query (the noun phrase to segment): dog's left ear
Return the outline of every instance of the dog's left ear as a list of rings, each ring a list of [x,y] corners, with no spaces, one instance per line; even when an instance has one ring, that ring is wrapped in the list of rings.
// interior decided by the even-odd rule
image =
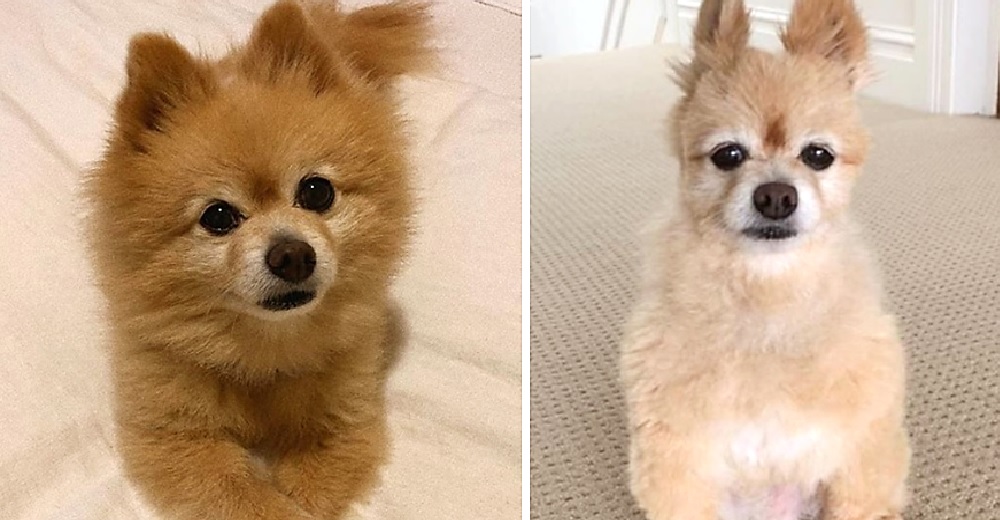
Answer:
[[[737,63],[748,46],[750,34],[750,15],[743,0],[704,0],[701,4],[693,35],[694,56],[689,64],[676,64],[672,66],[675,76],[675,81],[687,94],[691,94],[702,75],[709,70],[730,68]]]
[[[868,45],[866,28],[853,0],[796,0],[787,26],[781,31],[780,38],[787,51],[792,54],[819,56],[845,65],[848,70],[848,79],[855,90],[863,86],[869,77],[868,62]]]
[[[148,140],[152,134],[165,131],[175,114],[184,107],[209,99],[215,91],[216,83],[215,78],[207,64],[189,53],[173,38],[163,34],[143,33],[135,36],[130,40],[126,62],[126,85],[117,102],[115,110],[116,133],[133,151],[147,152]]]
[[[346,65],[323,40],[300,6],[292,2],[282,1],[273,6],[264,13],[255,25],[244,54],[241,59],[240,66],[243,72],[269,82],[278,82],[296,76],[304,76],[317,93],[329,90],[347,81]]]

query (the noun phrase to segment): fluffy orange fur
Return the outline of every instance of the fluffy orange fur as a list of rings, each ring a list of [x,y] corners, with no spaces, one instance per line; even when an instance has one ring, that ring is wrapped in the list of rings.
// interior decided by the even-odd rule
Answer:
[[[263,14],[246,43],[218,61],[193,56],[167,35],[143,34],[133,37],[127,57],[127,82],[116,106],[113,129],[103,160],[90,174],[85,188],[91,204],[90,236],[98,280],[107,300],[112,335],[119,450],[127,472],[150,503],[170,519],[337,519],[373,487],[387,452],[383,387],[395,328],[388,288],[404,254],[412,213],[405,139],[390,82],[401,73],[417,72],[430,62],[428,13],[425,5],[399,1],[343,13],[332,0],[319,3],[279,2]],[[257,304],[272,284],[263,253],[276,237],[298,237],[315,249],[315,300],[301,310],[265,311]],[[295,201],[300,180],[318,175],[332,182],[336,199],[327,211],[309,211]],[[206,207],[221,199],[239,210],[239,226],[225,235],[209,233],[198,222]]]
[[[867,153],[868,140],[853,97],[865,75],[867,46],[864,26],[851,0],[798,0],[782,38],[787,52],[773,55],[749,47],[749,16],[741,0],[705,0],[696,25],[694,60],[675,68],[683,96],[671,115],[673,145],[681,165],[679,206],[672,217],[659,219],[652,224],[640,295],[623,341],[621,367],[628,408],[631,439],[631,491],[650,520],[792,520],[819,508],[828,520],[901,519],[910,454],[904,423],[904,356],[893,318],[882,309],[876,270],[848,217],[849,194]],[[736,227],[751,216],[749,189],[776,180],[793,184],[799,190],[799,234],[783,241],[753,240]],[[749,157],[736,170],[724,172],[709,160],[713,150],[730,141],[741,143]],[[832,166],[819,172],[805,166],[802,147],[816,140],[830,148],[836,158]]]

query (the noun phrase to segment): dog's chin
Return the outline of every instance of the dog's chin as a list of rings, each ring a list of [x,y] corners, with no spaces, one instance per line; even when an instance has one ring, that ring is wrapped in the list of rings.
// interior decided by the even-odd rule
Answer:
[[[769,226],[759,228],[743,229],[738,232],[738,256],[741,263],[752,273],[763,278],[772,278],[783,274],[794,268],[800,256],[798,252],[802,246],[805,234],[801,229],[786,227]]]

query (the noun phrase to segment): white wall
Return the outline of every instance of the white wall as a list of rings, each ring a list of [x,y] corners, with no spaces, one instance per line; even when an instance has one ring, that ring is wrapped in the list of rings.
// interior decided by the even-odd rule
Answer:
[[[987,73],[998,79],[996,82],[991,82],[987,92],[988,101],[994,102],[998,97],[998,91],[1000,91],[1000,0],[991,0],[990,9],[991,13],[990,20],[990,29],[988,39],[991,52],[991,56],[989,60],[991,66],[987,69]],[[994,106],[994,113],[996,110],[996,106]]]
[[[886,25],[893,25],[912,28],[915,22],[916,6],[916,1],[925,2],[928,0],[856,0],[857,5],[868,22]],[[793,4],[793,0],[748,0],[747,4],[752,7],[762,7],[783,10],[787,12]]]
[[[995,97],[990,95],[996,84],[997,42],[991,42],[990,25],[991,0],[857,0],[869,30],[872,64],[879,78],[866,89],[865,93],[874,97],[919,109],[947,113],[994,113]],[[789,0],[749,0],[754,23],[753,43],[772,50],[780,48],[777,32],[786,19],[793,2]],[[668,0],[668,10],[673,11],[675,24],[669,24],[665,41],[688,43],[700,0]]]
[[[865,92],[874,97],[924,110],[949,113],[995,113],[998,64],[1000,55],[1000,0],[857,0],[869,30],[873,65],[880,77]],[[604,49],[659,43],[688,43],[700,0],[531,0],[531,52],[542,56],[597,51]],[[753,44],[767,48],[780,49],[777,33],[787,17],[794,0],[747,0],[754,20]]]
[[[531,0],[530,5],[530,52],[533,57],[538,57],[595,52],[624,46],[648,44],[660,42],[663,36],[665,0]]]
[[[997,15],[1000,15],[1000,2],[987,0],[963,0],[955,5],[955,27],[951,53],[952,66],[949,84],[940,102],[946,112],[961,112],[994,114],[996,110],[998,67],[1000,59],[1000,42],[996,38]]]
[[[532,56],[549,56],[602,51],[602,38],[607,19],[610,0],[532,0],[529,5],[530,19],[530,52]]]

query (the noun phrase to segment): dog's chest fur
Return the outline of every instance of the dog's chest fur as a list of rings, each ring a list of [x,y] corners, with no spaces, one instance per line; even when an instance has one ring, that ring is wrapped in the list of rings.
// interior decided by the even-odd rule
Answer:
[[[705,438],[706,474],[724,492],[720,510],[730,512],[719,517],[724,520],[792,520],[811,517],[817,507],[817,491],[823,482],[829,480],[844,460],[843,433],[840,423],[828,417],[821,402],[814,401],[816,388],[811,384],[822,354],[794,357],[771,353],[742,353],[717,362],[692,389],[700,395],[695,399],[708,413],[701,424],[695,427]]]
[[[366,385],[356,381],[350,388],[338,383],[330,372],[281,379],[273,383],[253,388],[238,386],[222,386],[220,393],[220,403],[228,413],[233,432],[244,446],[265,451],[282,451],[301,445],[318,441],[338,426],[354,421],[377,408],[377,390],[374,384]]]
[[[821,354],[791,357],[765,353],[746,353],[717,363],[715,370],[705,374],[702,388],[705,407],[711,406],[712,411],[704,425],[712,454],[712,477],[725,486],[766,484],[790,482],[811,486],[828,477],[839,463],[841,433],[835,421],[831,421],[823,408],[820,387],[813,386],[812,375],[822,363]]]
[[[829,429],[818,424],[801,423],[799,419],[789,421],[767,416],[744,422],[718,422],[713,427],[714,449],[716,453],[714,464],[715,477],[725,491],[720,508],[720,520],[794,520],[813,517],[819,505],[817,495],[820,483],[831,475],[838,462],[838,451],[835,437]]]
[[[311,432],[322,431],[322,418],[329,405],[331,396],[325,395],[322,382],[312,376],[302,380],[281,381],[254,388],[225,384],[220,388],[220,404],[228,413],[229,421],[238,427],[231,429],[245,446],[265,446],[288,443],[311,436]]]
[[[793,469],[804,459],[820,458],[828,434],[821,427],[806,425],[792,426],[775,420],[759,419],[757,421],[718,426],[724,464],[734,473],[783,472]]]

